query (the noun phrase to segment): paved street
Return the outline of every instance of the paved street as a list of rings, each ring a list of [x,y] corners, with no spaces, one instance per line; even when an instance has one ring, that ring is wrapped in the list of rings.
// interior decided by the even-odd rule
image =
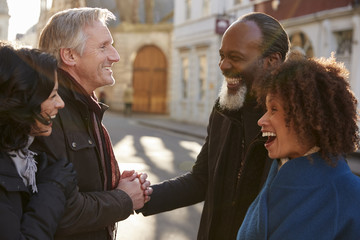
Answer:
[[[135,117],[125,118],[119,114],[107,112],[104,118],[104,123],[109,130],[121,171],[128,169],[134,169],[139,172],[144,172],[148,173],[150,182],[155,183],[177,176],[190,170],[201,147],[204,141],[200,138],[192,137],[186,135],[149,126],[152,121],[160,121],[160,119],[153,118],[148,120]],[[132,239],[143,240],[187,240],[196,239],[196,236],[202,208],[202,202],[196,205],[144,218],[142,214],[130,216],[127,220],[118,223],[118,227],[117,240],[128,240]]]

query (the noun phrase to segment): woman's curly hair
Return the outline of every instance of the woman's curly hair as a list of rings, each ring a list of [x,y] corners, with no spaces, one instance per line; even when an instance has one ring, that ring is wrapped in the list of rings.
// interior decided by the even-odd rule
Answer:
[[[36,49],[21,48],[17,48],[9,43],[4,42],[0,42],[0,151],[7,151],[18,150],[25,147],[28,142],[28,137],[37,120],[45,122],[40,114],[41,110],[41,104],[48,98],[54,87],[55,82],[54,78],[57,67],[57,62],[55,58],[49,54],[43,53]]]
[[[333,55],[329,58],[318,58],[306,59],[295,54],[287,59],[281,66],[266,77],[254,87],[258,97],[258,101],[263,104],[267,94],[273,94],[281,98],[284,105],[285,115],[285,120],[288,126],[292,124],[299,137],[300,142],[308,142],[312,143],[320,148],[320,155],[332,166],[334,163],[330,156],[337,156],[355,151],[359,145],[357,102],[355,95],[351,90],[348,80],[348,72],[343,63],[336,62]]]

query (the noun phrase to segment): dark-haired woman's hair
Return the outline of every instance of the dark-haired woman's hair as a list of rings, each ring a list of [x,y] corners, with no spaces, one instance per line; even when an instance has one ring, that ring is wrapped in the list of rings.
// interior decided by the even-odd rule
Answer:
[[[276,70],[254,87],[258,96],[258,100],[263,103],[267,94],[273,94],[281,99],[284,105],[286,123],[292,125],[299,136],[299,140],[312,143],[320,148],[320,152],[323,158],[331,165],[334,163],[330,156],[337,156],[355,151],[359,146],[359,141],[357,103],[356,97],[350,88],[348,80],[348,72],[343,63],[336,62],[333,56],[327,59],[323,58],[317,59],[307,59],[295,55],[286,61]]]
[[[269,15],[262,13],[258,12],[254,12],[243,16],[238,20],[242,22],[248,21],[252,21],[256,23],[262,33],[262,41],[261,45],[262,53],[263,57],[267,57],[274,53],[280,53],[283,61],[284,61],[286,57],[289,50],[290,42],[288,36],[280,22],[275,19]]]
[[[6,151],[19,150],[26,146],[31,129],[35,126],[35,119],[39,120],[44,123],[46,122],[40,115],[41,109],[41,105],[49,96],[54,88],[55,80],[55,72],[57,69],[57,60],[52,56],[35,49],[23,48],[15,49],[12,45],[2,42],[0,44],[0,151]]]

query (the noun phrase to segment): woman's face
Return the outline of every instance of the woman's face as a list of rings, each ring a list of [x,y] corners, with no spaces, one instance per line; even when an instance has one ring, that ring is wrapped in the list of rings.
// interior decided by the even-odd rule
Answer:
[[[55,72],[55,83],[54,88],[49,96],[41,105],[41,113],[40,113],[42,117],[50,122],[51,122],[49,125],[46,125],[37,120],[36,121],[36,126],[32,128],[30,135],[35,136],[48,136],[51,134],[52,130],[52,120],[56,117],[57,114],[59,109],[63,108],[65,104],[61,98],[58,94],[58,85],[57,72]]]
[[[295,131],[291,122],[290,126],[286,126],[285,117],[285,113],[282,100],[277,96],[272,94],[268,94],[266,98],[266,113],[258,120],[258,124],[261,128],[263,138],[264,137],[269,137],[265,145],[268,152],[269,157],[273,159],[288,158],[296,158],[302,156],[310,149],[309,144],[300,144],[298,135]]]

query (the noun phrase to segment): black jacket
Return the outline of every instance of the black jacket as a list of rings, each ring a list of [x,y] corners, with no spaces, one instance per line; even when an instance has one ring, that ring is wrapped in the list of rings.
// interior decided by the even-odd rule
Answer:
[[[31,193],[24,184],[16,169],[14,162],[7,154],[0,152],[0,236],[1,240],[36,239],[44,240],[53,239],[58,223],[63,213],[66,200],[63,192],[61,188],[51,183],[45,183],[37,184],[38,193]],[[39,162],[41,158],[45,158],[47,155],[41,154],[35,158]]]
[[[59,94],[65,102],[65,108],[59,110],[58,116],[53,123],[53,128],[51,136],[47,137],[36,137],[30,148],[37,151],[42,151],[47,153],[57,159],[65,158],[72,162],[77,173],[78,180],[79,192],[75,194],[67,201],[66,210],[56,234],[56,239],[68,239],[84,240],[109,239],[109,234],[108,227],[118,221],[126,219],[133,211],[132,199],[124,192],[120,190],[106,190],[104,184],[104,169],[102,165],[98,146],[95,141],[93,129],[93,123],[91,119],[92,110],[86,96],[69,74],[59,69]],[[97,113],[98,122],[101,122],[106,107],[104,104],[101,113]],[[110,162],[106,162],[106,167],[109,167]]]
[[[236,239],[236,235],[248,208],[259,192],[266,178],[271,163],[267,156],[267,152],[264,146],[264,142],[259,135],[260,129],[257,125],[257,121],[262,115],[263,111],[257,107],[255,100],[247,100],[242,108],[238,111],[225,111],[220,108],[217,101],[210,116],[206,141],[201,150],[193,167],[192,171],[179,177],[152,186],[154,190],[150,200],[141,211],[145,216],[205,201],[198,233],[198,239],[204,240],[213,239]]]

